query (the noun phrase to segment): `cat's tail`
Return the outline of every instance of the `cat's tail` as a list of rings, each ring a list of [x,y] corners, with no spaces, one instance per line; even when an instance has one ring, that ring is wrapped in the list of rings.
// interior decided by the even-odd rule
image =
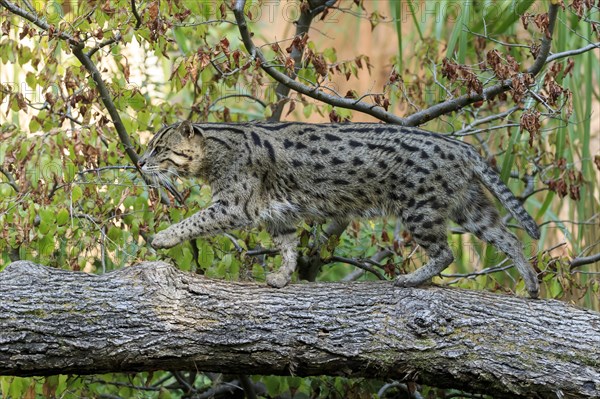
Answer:
[[[503,205],[520,223],[528,234],[535,239],[540,239],[540,234],[539,227],[535,221],[527,212],[523,207],[518,199],[514,196],[510,190],[502,181],[499,176],[485,160],[478,154],[472,158],[474,161],[474,169],[478,178],[498,199]]]

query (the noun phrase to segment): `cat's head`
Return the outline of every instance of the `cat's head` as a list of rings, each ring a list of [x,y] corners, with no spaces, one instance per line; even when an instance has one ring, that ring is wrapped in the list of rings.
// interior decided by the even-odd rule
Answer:
[[[138,164],[144,174],[145,174],[163,181],[169,178],[179,176],[183,177],[198,176],[202,166],[203,150],[201,130],[188,121],[180,122],[165,127],[155,134],[149,143],[145,152],[139,160]]]

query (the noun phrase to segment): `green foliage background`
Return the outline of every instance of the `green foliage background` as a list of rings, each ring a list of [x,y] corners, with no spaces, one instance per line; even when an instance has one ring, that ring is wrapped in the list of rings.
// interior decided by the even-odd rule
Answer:
[[[88,72],[77,61],[65,41],[44,34],[23,20],[0,9],[0,123],[0,254],[0,270],[13,260],[24,259],[59,268],[102,274],[143,260],[166,259],[184,270],[222,279],[264,281],[265,272],[278,267],[279,257],[249,258],[235,249],[270,248],[270,237],[261,230],[233,232],[235,242],[224,236],[196,240],[197,251],[190,243],[156,253],[147,243],[152,234],[210,204],[210,191],[198,181],[176,182],[186,203],[161,204],[156,190],[145,185],[128,159]],[[209,121],[266,119],[276,101],[275,85],[245,53],[236,26],[228,22],[206,23],[213,20],[234,20],[225,2],[143,1],[138,7],[143,22],[136,30],[129,0],[108,2],[37,1],[32,3],[39,15],[58,30],[87,36],[87,47],[120,36],[120,41],[99,51],[91,58],[97,63],[136,150],[140,154],[149,137],[163,125],[186,119]],[[542,226],[543,237],[537,244],[519,232],[542,274],[545,297],[567,300],[598,311],[599,263],[570,270],[569,259],[599,252],[598,199],[599,131],[599,50],[570,57],[575,62],[571,73],[557,73],[555,81],[567,90],[552,113],[532,97],[522,100],[521,109],[541,111],[541,131],[534,136],[519,127],[520,110],[506,118],[514,124],[503,130],[488,130],[464,138],[480,147],[495,162],[514,193],[524,192],[524,174],[531,174],[533,160],[539,167],[535,180],[536,193],[528,198],[526,207]],[[375,30],[393,24],[399,49],[386,68],[402,82],[372,83],[390,103],[390,111],[402,116],[446,98],[449,92],[462,93],[465,87],[445,81],[440,70],[444,56],[461,64],[478,65],[493,48],[510,55],[525,68],[533,62],[527,47],[507,47],[501,43],[531,44],[542,36],[533,23],[524,30],[521,15],[547,12],[546,1],[436,1],[439,7],[426,15],[421,2],[341,2],[349,13],[339,13],[339,32],[357,30],[365,21]],[[0,377],[1,397],[149,397],[158,398],[182,397],[182,391],[168,388],[175,380],[167,371],[132,375],[31,378]],[[369,258],[381,248],[394,251],[385,273],[409,272],[420,265],[419,254],[409,257],[415,248],[395,242],[394,220],[356,222],[338,241],[321,249],[321,257]],[[333,378],[292,378],[254,376],[253,381],[264,385],[269,397],[371,397],[384,382]],[[339,44],[311,32],[307,47],[329,65],[328,78],[359,82],[378,50],[356,48],[356,58],[341,61],[336,50]],[[494,251],[462,235],[451,236],[458,257],[449,274],[472,273],[475,262],[481,268],[497,265],[503,260]],[[561,14],[552,50],[556,53],[585,46],[599,38],[568,6]],[[441,132],[456,131],[476,120],[508,110],[515,104],[510,96],[437,119],[424,127]],[[285,118],[299,120],[358,119],[355,113],[292,94],[293,109]],[[518,275],[509,271],[468,278],[449,278],[438,281],[473,289],[523,292]],[[330,263],[321,270],[318,280],[339,281],[355,269],[346,263]],[[252,27],[257,43],[273,43],[269,22],[260,19],[256,13]],[[288,41],[264,48],[269,58],[286,63]],[[323,81],[313,61],[299,71],[300,82]],[[215,383],[200,372],[192,380],[199,392]],[[318,226],[301,225],[305,244],[319,232]],[[482,81],[495,79],[492,72],[478,71]],[[597,7],[584,17],[599,20]],[[293,25],[279,15],[273,23]],[[486,129],[507,122],[502,120],[483,125]],[[498,42],[477,37],[486,33]],[[558,61],[566,70],[567,58]],[[317,28],[328,20],[313,22]]]

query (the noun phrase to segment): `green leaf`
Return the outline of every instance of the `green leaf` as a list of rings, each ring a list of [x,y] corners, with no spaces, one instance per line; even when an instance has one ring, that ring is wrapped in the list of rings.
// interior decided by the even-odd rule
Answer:
[[[334,63],[337,61],[337,57],[336,50],[333,48],[327,48],[323,51],[323,55],[329,63]]]
[[[122,231],[121,229],[114,226],[111,226],[108,231],[107,235],[110,240],[118,244],[121,240],[122,236]]]
[[[78,201],[82,197],[83,193],[81,187],[77,185],[74,185],[71,190],[71,201],[74,203]]]
[[[175,39],[183,54],[189,54],[190,51],[189,46],[190,41],[188,36],[186,33],[187,29],[180,28],[174,27],[173,32]]]
[[[56,218],[55,214],[52,210],[46,209],[39,209],[39,214],[41,222],[45,222],[48,223],[53,224],[56,222]]]
[[[128,103],[134,110],[139,111],[145,108],[146,106],[146,100],[144,96],[138,91],[135,91],[135,93],[129,97]]]
[[[28,72],[26,76],[26,82],[30,88],[31,88],[35,89],[37,85],[37,79],[36,75],[31,72]]]
[[[200,245],[199,246],[199,259],[198,263],[203,269],[207,269],[213,264],[214,260],[214,250],[207,242],[203,240],[199,240]]]
[[[271,397],[275,397],[279,395],[282,391],[281,390],[281,383],[283,379],[279,377],[271,376],[263,378],[263,382],[265,385],[267,392]]]
[[[41,127],[35,117],[34,117],[32,118],[31,119],[28,128],[31,133],[39,131]]]
[[[27,390],[31,382],[31,378],[22,378],[18,377],[14,378],[10,384],[9,392],[6,397],[19,398],[24,397]]]
[[[57,225],[62,226],[66,224],[69,220],[70,215],[67,209],[63,208],[57,213],[56,220]]]
[[[264,119],[267,119],[271,117],[272,115],[272,111],[271,107],[268,107],[268,106],[263,109],[263,115]]]

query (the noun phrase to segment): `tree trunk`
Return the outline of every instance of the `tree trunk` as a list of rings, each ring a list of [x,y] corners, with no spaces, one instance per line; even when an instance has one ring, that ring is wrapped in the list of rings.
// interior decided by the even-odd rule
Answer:
[[[167,369],[212,371],[235,374],[328,375],[359,376],[413,380],[436,387],[450,387],[491,394],[495,397],[600,397],[600,314],[553,300],[533,300],[476,291],[434,287],[417,289],[397,288],[389,282],[295,284],[280,290],[257,284],[217,281],[181,272],[162,262],[145,263],[100,276],[53,269],[27,262],[14,262],[0,273],[0,374],[25,376],[74,373],[81,374]]]

